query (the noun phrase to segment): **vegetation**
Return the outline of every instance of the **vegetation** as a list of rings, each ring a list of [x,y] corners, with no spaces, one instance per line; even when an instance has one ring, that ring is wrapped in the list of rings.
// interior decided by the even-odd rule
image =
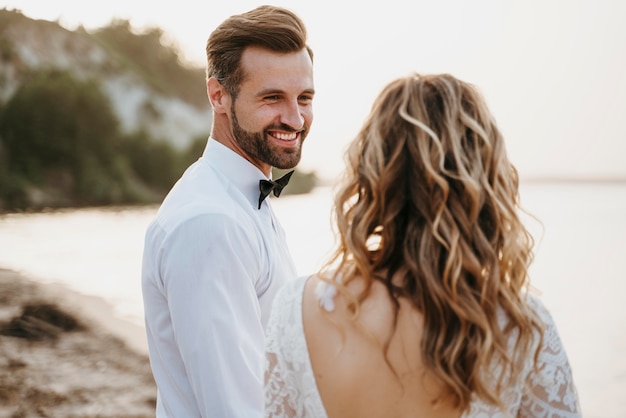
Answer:
[[[44,70],[30,76],[3,108],[0,117],[0,209],[7,210],[39,209],[43,207],[98,205],[130,203],[145,203],[158,200],[171,186],[189,162],[187,153],[176,152],[168,143],[155,141],[141,133],[123,137],[110,103],[97,82],[76,80],[70,73],[58,70]]]
[[[158,28],[151,28],[142,33],[135,33],[128,20],[115,20],[109,25],[98,30],[93,33],[94,38],[110,51],[126,69],[135,72],[143,79],[156,91],[166,95],[178,97],[191,104],[198,106],[205,106],[207,102],[206,93],[204,87],[205,74],[203,68],[193,68],[182,64],[179,53],[175,47],[164,43],[164,32]]]

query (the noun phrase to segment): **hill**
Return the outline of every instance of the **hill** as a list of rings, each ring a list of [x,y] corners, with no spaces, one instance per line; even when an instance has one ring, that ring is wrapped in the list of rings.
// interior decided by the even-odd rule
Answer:
[[[39,70],[53,68],[67,71],[80,80],[97,79],[112,104],[123,133],[130,133],[144,129],[153,138],[166,140],[180,149],[187,147],[197,135],[208,135],[211,123],[210,105],[206,96],[204,85],[204,69],[188,67],[182,64],[177,51],[162,43],[162,30],[155,28],[137,34],[127,21],[112,21],[110,25],[91,32],[81,29],[70,31],[54,22],[30,19],[18,11],[2,9],[0,13],[0,102],[6,103],[30,74]]]

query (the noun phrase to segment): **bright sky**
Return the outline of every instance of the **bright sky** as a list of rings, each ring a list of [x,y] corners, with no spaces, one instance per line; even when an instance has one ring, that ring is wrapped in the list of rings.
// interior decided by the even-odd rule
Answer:
[[[341,172],[343,148],[360,127],[375,96],[388,81],[413,71],[424,73],[447,72],[477,85],[483,92],[507,140],[509,155],[523,177],[546,176],[626,176],[626,31],[626,0],[608,0],[382,0],[371,2],[317,2],[301,0],[277,0],[270,3],[289,8],[299,14],[307,26],[311,45],[315,51],[316,100],[314,125],[305,146],[301,169],[316,169],[321,174],[329,177]],[[204,45],[209,34],[224,18],[266,3],[255,1],[205,1],[146,2],[131,0],[87,1],[79,0],[0,0],[0,7],[17,8],[31,18],[57,20],[71,30],[81,23],[88,29],[106,25],[115,17],[127,19],[136,27],[157,26],[163,29],[193,62],[204,65]]]

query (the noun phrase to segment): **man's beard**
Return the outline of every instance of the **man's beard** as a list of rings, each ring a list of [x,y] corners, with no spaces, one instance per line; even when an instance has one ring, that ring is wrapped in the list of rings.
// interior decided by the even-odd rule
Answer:
[[[233,104],[231,109],[232,119],[232,129],[234,137],[239,146],[250,156],[274,167],[281,169],[288,169],[293,168],[300,162],[302,144],[308,132],[307,126],[300,133],[300,144],[296,147],[289,147],[285,148],[277,146],[267,138],[269,130],[274,129],[281,130],[287,132],[293,132],[297,131],[287,125],[273,126],[266,127],[262,132],[249,132],[243,129],[239,124]]]

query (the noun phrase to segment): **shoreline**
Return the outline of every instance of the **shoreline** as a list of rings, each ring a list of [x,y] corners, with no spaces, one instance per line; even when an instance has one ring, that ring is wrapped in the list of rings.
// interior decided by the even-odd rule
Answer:
[[[156,401],[156,388],[150,368],[143,328],[115,316],[113,307],[103,299],[78,293],[58,284],[41,283],[17,271],[0,268],[0,416],[39,416],[126,417],[143,418],[154,417]]]
[[[148,355],[148,349],[145,328],[129,320],[125,320],[117,314],[113,305],[104,298],[79,292],[62,283],[55,283],[44,282],[32,277],[27,273],[17,270],[0,266],[0,282],[9,276],[30,283],[39,288],[43,297],[55,301],[65,309],[87,320],[90,326],[96,330],[108,333],[122,340],[132,349],[140,354]]]
[[[108,333],[120,339],[133,350],[142,355],[148,355],[147,341],[144,327],[119,317],[116,313],[113,305],[103,298],[78,292],[61,283],[44,283],[30,278],[22,273],[9,270],[26,280],[34,283],[49,297],[57,301],[80,317],[86,319],[95,330]],[[0,267],[0,275],[3,271]]]

